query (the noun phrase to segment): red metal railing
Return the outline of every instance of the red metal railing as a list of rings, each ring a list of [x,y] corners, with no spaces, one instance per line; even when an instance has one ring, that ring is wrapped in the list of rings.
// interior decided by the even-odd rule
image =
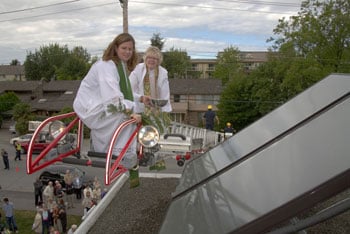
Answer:
[[[47,119],[42,122],[35,131],[30,141],[29,146],[27,153],[27,159],[26,166],[28,174],[31,174],[41,169],[58,161],[62,161],[62,159],[69,156],[80,152],[82,135],[82,126],[83,126],[81,121],[74,112],[64,114],[47,118]],[[56,136],[43,151],[41,151],[39,155],[34,158],[33,151],[34,153],[34,145],[42,129],[47,125],[59,120],[65,119],[75,117],[73,121],[68,124],[60,133],[57,137]],[[48,159],[44,157],[49,153],[49,151],[57,147],[58,142],[73,128],[77,123],[78,125],[77,142],[76,147],[64,153],[58,154],[56,158]]]
[[[76,154],[80,154],[82,139],[83,124],[75,112],[50,117],[41,123],[35,131],[29,145],[27,156],[27,173],[31,174],[48,166],[56,162],[60,162],[67,157]],[[106,155],[105,178],[105,184],[108,185],[114,181],[120,175],[129,170],[122,165],[120,163],[131,144],[136,137],[139,130],[142,126],[141,124],[137,124],[135,129],[132,133],[126,144],[118,156],[112,162],[113,152],[113,147],[120,133],[128,126],[136,123],[137,120],[131,119],[122,123],[115,131],[113,135]],[[48,124],[71,117],[76,117],[67,126],[62,129],[58,136],[54,138],[44,150],[37,156],[33,155],[35,140],[39,135],[41,130]],[[78,124],[77,141],[77,145],[67,152],[58,153],[56,157],[48,159],[46,156],[52,149],[57,148],[59,141],[77,125]],[[87,166],[92,165],[91,161],[85,162],[87,160],[80,160]],[[76,163],[82,165],[83,163]],[[79,162],[79,159],[75,160]]]

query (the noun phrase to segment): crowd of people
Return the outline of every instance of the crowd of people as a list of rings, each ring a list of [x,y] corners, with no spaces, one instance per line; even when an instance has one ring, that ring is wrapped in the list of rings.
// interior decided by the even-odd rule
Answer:
[[[69,192],[72,186],[73,185],[68,182],[73,179],[69,170],[68,169],[64,177],[65,184],[64,186],[58,181],[49,181],[47,185],[43,185],[43,184],[38,177],[34,182],[34,192],[36,212],[32,227],[32,232],[43,234],[72,234],[77,228],[76,223],[68,227],[68,222],[67,209],[74,208],[74,204],[80,204],[82,210],[84,215],[94,206],[96,206],[107,193],[107,189],[102,187],[100,182],[96,176],[92,182],[84,184],[82,191],[82,199],[74,199],[74,192]],[[2,207],[5,221],[6,219],[5,225],[0,222],[0,234],[14,233],[18,233],[18,227],[14,215],[14,206],[13,202],[9,201],[9,198],[4,198]],[[2,214],[0,211],[0,221]]]
[[[77,226],[75,224],[68,230],[67,210],[74,207],[74,189],[72,184],[73,178],[72,173],[67,169],[64,179],[64,186],[57,180],[53,182],[49,181],[47,185],[43,186],[39,179],[34,182],[35,200],[37,211],[32,228],[37,233],[50,233],[60,234],[73,233]],[[95,205],[99,203],[104,196],[106,192],[102,187],[97,177],[89,183],[85,184],[83,190],[82,189],[83,197],[81,203],[84,215]]]

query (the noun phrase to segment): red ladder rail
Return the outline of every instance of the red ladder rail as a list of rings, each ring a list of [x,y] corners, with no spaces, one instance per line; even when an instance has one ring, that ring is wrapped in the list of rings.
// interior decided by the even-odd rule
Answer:
[[[80,154],[82,139],[83,124],[75,112],[50,117],[42,122],[35,131],[29,145],[27,156],[27,174],[31,174],[56,162],[61,162],[70,163],[88,166],[94,166],[92,160],[67,158],[69,156],[76,154]],[[136,123],[136,120],[131,119],[122,123],[115,131],[112,137],[106,157],[105,170],[105,184],[108,185],[111,183],[123,173],[129,170],[120,164],[120,163],[131,144],[136,137],[139,130],[142,126],[142,124],[137,124],[126,144],[118,156],[113,156],[113,147],[120,133],[128,126]],[[33,153],[33,146],[37,137],[42,129],[46,126],[56,121],[71,117],[75,117],[73,121],[68,124],[62,131],[39,155],[34,158]],[[55,157],[50,159],[44,158],[52,149],[56,148],[59,142],[76,124],[78,124],[77,145],[69,151],[59,154]],[[101,168],[101,162],[95,165]],[[115,159],[114,162],[111,160]]]
[[[64,158],[74,154],[79,154],[81,149],[82,129],[83,125],[81,120],[78,117],[74,111],[69,113],[51,117],[48,118],[41,123],[35,131],[30,141],[28,150],[27,155],[27,159],[26,164],[27,174],[31,174],[43,168],[56,162],[60,161]],[[42,151],[41,151],[39,155],[34,158],[33,155],[35,140],[39,135],[41,130],[46,126],[56,121],[71,117],[75,117],[73,121],[71,121],[53,141]],[[76,147],[75,147],[68,151],[60,154],[56,157],[49,160],[45,158],[49,151],[58,146],[58,142],[78,123],[78,127],[77,142]]]
[[[136,119],[131,119],[124,122],[118,127],[113,135],[107,152],[106,163],[105,180],[105,184],[108,185],[112,182],[123,173],[124,173],[129,170],[122,165],[120,163],[131,144],[133,140],[135,140],[136,137],[139,130],[142,126],[142,124],[138,124],[125,145],[122,150],[113,163],[112,164],[113,151],[113,147],[119,135],[125,127],[136,123]]]

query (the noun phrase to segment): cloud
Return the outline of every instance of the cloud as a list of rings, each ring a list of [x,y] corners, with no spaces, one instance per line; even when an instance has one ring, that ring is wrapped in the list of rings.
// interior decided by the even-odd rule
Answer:
[[[173,47],[185,50],[193,57],[215,57],[218,52],[231,45],[238,47],[241,51],[254,50],[267,50],[266,39],[272,35],[272,31],[280,18],[296,14],[301,0],[288,0],[288,3],[282,2],[252,1],[258,4],[250,4],[246,1],[222,0],[206,0],[202,1],[192,0],[143,0],[129,0],[129,9],[128,14],[129,32],[135,37],[138,51],[144,51],[150,44],[150,40],[154,33],[159,33],[165,40],[165,51]],[[0,23],[2,30],[0,37],[0,64],[9,64],[14,58],[24,62],[28,50],[33,52],[41,46],[53,43],[58,43],[69,47],[82,46],[87,49],[90,54],[100,56],[109,43],[123,28],[123,13],[119,1],[103,0],[99,1],[85,0],[70,0],[60,1],[56,0],[38,1],[13,0],[0,3]]]

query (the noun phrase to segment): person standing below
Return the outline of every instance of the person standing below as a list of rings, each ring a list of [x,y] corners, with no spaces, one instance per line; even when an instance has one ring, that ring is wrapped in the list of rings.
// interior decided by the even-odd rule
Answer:
[[[5,165],[4,169],[7,170],[5,169],[9,170],[10,169],[9,164],[8,154],[6,150],[5,149],[1,149],[1,154],[3,159],[4,167]]]
[[[155,99],[162,99],[168,101],[166,105],[160,108],[162,112],[171,112],[172,110],[170,99],[170,93],[168,77],[168,73],[166,69],[160,65],[163,60],[163,56],[160,50],[156,46],[152,46],[147,49],[143,58],[144,62],[137,65],[130,75],[130,81],[133,89],[136,106],[135,111],[137,113],[141,113],[145,111],[145,107],[150,106],[150,98]]]
[[[46,203],[50,200],[48,199],[54,200],[55,197],[54,192],[54,188],[52,180],[51,182],[50,180],[45,188],[44,187],[43,195]]]
[[[40,207],[36,207],[37,212],[36,213],[32,227],[32,230],[36,233],[40,234],[43,233],[42,220],[42,209]]]
[[[49,232],[50,225],[51,226],[53,226],[52,214],[50,217],[50,212],[47,207],[46,204],[43,204],[42,211],[41,216],[42,214],[42,233],[44,234],[48,234]]]
[[[73,180],[73,184],[74,192],[76,195],[76,199],[79,200],[82,198],[82,192],[83,186],[81,185],[79,177],[75,177]]]
[[[18,158],[19,161],[21,161],[21,153],[22,149],[21,144],[17,141],[15,141],[15,149],[16,153],[15,160],[16,162]]]
[[[72,224],[70,229],[68,230],[67,234],[73,234],[77,229],[77,225],[76,224]]]
[[[33,182],[34,187],[35,199],[35,206],[39,206],[42,205],[43,201],[43,195],[42,197],[43,191],[42,193],[43,189],[43,185],[42,181],[38,178],[37,177],[34,183]]]
[[[59,231],[59,233],[62,232],[62,225],[59,212],[60,212],[60,209],[58,205],[55,205],[53,209],[53,225],[54,229]]]
[[[234,128],[233,128],[231,123],[229,122],[227,122],[225,127],[224,130],[224,138],[226,139],[231,136],[236,132]]]
[[[73,184],[73,174],[69,171],[71,170],[66,170],[66,172],[64,176],[64,180],[66,189],[66,196],[65,196],[67,204],[67,208],[72,208],[74,207],[73,202],[73,195],[74,191]]]
[[[215,112],[213,111],[212,110],[212,105],[208,105],[208,109],[203,116],[203,125],[205,125],[205,128],[209,130],[214,130],[214,121],[216,121],[219,126],[219,120]]]
[[[62,233],[66,233],[67,229],[67,215],[65,203],[63,199],[60,199],[58,206],[59,208],[59,218],[61,222],[62,229],[61,231]]]
[[[133,113],[134,105],[134,100],[131,85],[128,76],[129,72],[133,70],[137,63],[137,54],[135,48],[135,40],[129,33],[122,33],[117,36],[109,45],[103,54],[102,59],[93,64],[88,73],[82,81],[73,104],[74,110],[87,127],[91,128],[91,133],[92,147],[95,152],[107,152],[111,138],[118,126],[130,118],[135,119],[139,124],[141,121],[141,116]],[[116,143],[113,148],[113,155],[119,155],[129,139],[136,126],[134,125],[129,125],[121,132]],[[125,154],[121,164],[126,168],[130,169],[137,166],[136,141],[133,141]]]
[[[3,208],[5,215],[7,224],[11,232],[14,231],[16,234],[18,231],[18,230],[15,219],[14,214],[14,206],[12,202],[11,203],[7,197],[6,196],[3,200],[4,203],[2,208]]]
[[[83,209],[84,207],[84,216],[86,216],[86,215],[91,208],[92,208],[94,204],[90,191],[87,191],[86,195],[83,200],[82,203]]]

